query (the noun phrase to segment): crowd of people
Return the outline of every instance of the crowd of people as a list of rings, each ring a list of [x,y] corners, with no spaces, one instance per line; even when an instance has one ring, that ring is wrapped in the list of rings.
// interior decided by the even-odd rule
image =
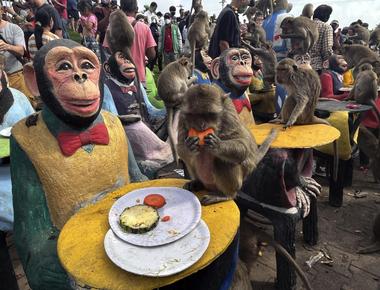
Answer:
[[[101,63],[106,64],[111,53],[107,37],[111,12],[120,9],[126,14],[134,30],[134,39],[131,49],[131,54],[137,73],[138,79],[147,95],[148,106],[164,113],[164,105],[157,95],[157,78],[162,69],[184,55],[190,56],[191,50],[187,36],[191,24],[194,19],[189,10],[181,9],[177,10],[175,6],[171,6],[167,12],[159,11],[156,1],[139,8],[135,0],[123,0],[119,4],[113,0],[92,1],[88,0],[29,0],[3,3],[0,12],[0,55],[2,59],[2,74],[7,79],[10,88],[17,90],[25,95],[35,110],[40,110],[42,106],[39,96],[34,96],[25,85],[23,70],[23,65],[32,60],[38,50],[52,40],[63,38],[73,38],[97,54]],[[225,50],[232,47],[241,47],[252,25],[265,31],[265,40],[273,49],[278,61],[291,55],[292,47],[290,41],[281,37],[281,22],[287,17],[292,16],[291,5],[286,1],[278,1],[271,14],[256,9],[254,2],[246,0],[233,0],[221,12],[218,17],[209,17],[210,36],[208,49],[195,50],[195,73],[199,83],[212,83],[212,75],[210,69],[211,60],[216,58]],[[309,18],[317,25],[319,37],[307,55],[293,56],[296,61],[309,66],[319,74],[322,87],[321,98],[344,100],[348,94],[340,91],[341,86],[351,86],[354,81],[353,74],[342,54],[342,47],[346,44],[360,44],[364,46],[371,46],[368,24],[358,20],[343,28],[337,20],[329,21],[333,9],[327,5],[320,5],[314,9],[312,4],[306,4],[301,16]],[[277,83],[274,100],[270,105],[269,112],[260,112],[253,107],[253,112],[258,121],[276,118],[286,97],[286,91]],[[263,74],[264,66],[262,58],[254,56],[253,66],[254,74],[250,91],[256,92],[264,89]],[[363,121],[374,132],[378,126],[378,121],[373,113],[369,112]],[[361,155],[363,169],[368,165],[368,159]],[[114,98],[114,92],[105,85],[105,93],[109,93]],[[244,12],[244,22],[240,21]],[[255,9],[251,14],[250,9]]]

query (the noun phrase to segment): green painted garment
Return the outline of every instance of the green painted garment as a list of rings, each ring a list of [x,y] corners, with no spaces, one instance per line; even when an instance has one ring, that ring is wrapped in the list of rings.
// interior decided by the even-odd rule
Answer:
[[[160,109],[164,108],[164,102],[161,100],[157,99],[157,94],[158,92],[153,75],[153,74],[149,68],[147,66],[146,68],[146,90],[148,98],[150,102],[155,108]]]

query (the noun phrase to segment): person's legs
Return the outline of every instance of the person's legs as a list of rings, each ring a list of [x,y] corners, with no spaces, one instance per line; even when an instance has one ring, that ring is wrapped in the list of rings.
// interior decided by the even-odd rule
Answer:
[[[37,101],[36,99],[31,93],[25,84],[23,72],[21,71],[19,72],[18,72],[8,75],[9,87],[16,89],[20,91],[26,96],[27,96],[29,100],[34,108],[37,106]]]

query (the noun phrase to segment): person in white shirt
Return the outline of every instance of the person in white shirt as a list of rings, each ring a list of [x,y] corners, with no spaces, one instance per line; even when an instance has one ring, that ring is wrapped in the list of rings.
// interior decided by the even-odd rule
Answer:
[[[152,17],[157,15],[156,14],[155,12],[157,8],[157,3],[155,2],[151,2],[149,9],[144,13],[144,16],[146,16],[148,20],[148,24],[150,25],[152,21]]]

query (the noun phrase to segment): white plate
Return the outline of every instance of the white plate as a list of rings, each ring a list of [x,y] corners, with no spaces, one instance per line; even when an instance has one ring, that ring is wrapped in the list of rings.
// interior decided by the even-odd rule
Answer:
[[[173,242],[186,235],[196,227],[200,220],[201,216],[201,205],[198,199],[192,192],[176,187],[151,187],[132,191],[118,199],[111,208],[109,214],[109,222],[112,230],[119,238],[134,245],[149,247],[157,246]],[[145,197],[150,194],[160,194],[166,199],[166,204],[162,208],[158,209],[160,220],[157,226],[152,230],[143,234],[134,234],[125,232],[121,227],[119,223],[119,217],[125,208],[138,204],[142,204]],[[170,220],[162,223],[161,218],[168,215]]]
[[[205,222],[201,220],[196,228],[183,238],[173,243],[160,246],[147,248],[133,245],[125,242],[120,239],[110,229],[107,233],[104,240],[104,245],[106,253],[113,263],[119,267],[129,272],[140,275],[158,277],[162,277],[172,275],[187,269],[200,259],[208,247],[210,239],[210,232]]]
[[[1,136],[9,138],[11,135],[11,131],[12,127],[8,127],[3,129],[0,131],[0,134]]]

